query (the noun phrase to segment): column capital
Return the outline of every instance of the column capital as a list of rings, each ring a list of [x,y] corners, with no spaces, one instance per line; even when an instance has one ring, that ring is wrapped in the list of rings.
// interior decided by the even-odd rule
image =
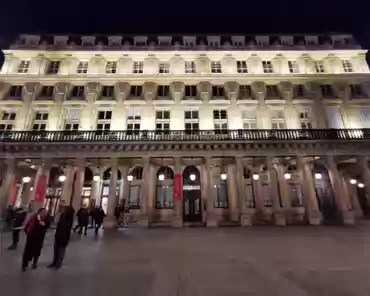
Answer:
[[[86,84],[85,89],[85,93],[86,95],[91,94],[97,94],[101,92],[101,88],[102,88],[100,83],[98,82],[90,82]]]
[[[143,88],[144,97],[146,101],[151,101],[155,99],[157,95],[157,85],[155,82],[151,82],[149,81],[144,83]]]
[[[173,173],[177,174],[181,174],[182,172],[182,162],[181,157],[174,157],[174,166],[175,172]]]

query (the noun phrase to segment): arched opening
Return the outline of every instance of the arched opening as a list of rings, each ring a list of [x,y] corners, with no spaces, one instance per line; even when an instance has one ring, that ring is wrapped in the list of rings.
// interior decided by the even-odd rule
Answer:
[[[102,183],[100,195],[100,200],[98,201],[98,205],[101,206],[105,213],[107,213],[108,201],[108,200],[110,193],[110,181],[111,183],[112,171],[110,167],[103,172],[103,177],[101,181]],[[116,195],[116,203],[118,203],[119,196],[120,190],[120,185],[122,181],[121,178],[121,173],[118,169],[117,172],[117,177],[116,192],[115,197]]]
[[[140,209],[140,198],[142,185],[143,169],[142,167],[134,167],[129,174],[127,179],[129,184],[128,185],[128,200],[123,202],[131,209]]]
[[[288,192],[290,200],[291,207],[302,207],[303,205],[303,195],[301,186],[299,178],[299,173],[296,166],[294,165],[289,165],[286,169],[285,173],[284,174],[284,178],[287,182],[288,188]]]
[[[339,222],[339,217],[335,201],[334,193],[332,187],[327,169],[322,165],[315,164],[313,171],[313,176],[316,194],[317,199],[319,208],[323,216],[324,223],[334,223]]]
[[[183,218],[185,222],[198,222],[202,221],[202,216],[201,193],[201,186],[200,173],[198,169],[194,166],[189,166],[184,169],[182,176],[183,180]]]
[[[51,217],[55,216],[58,210],[60,202],[61,194],[62,196],[63,182],[65,181],[65,177],[64,172],[60,167],[52,167],[50,170],[48,184],[45,196],[44,205]]]
[[[173,209],[174,207],[174,174],[171,168],[167,167],[162,167],[157,171],[156,186],[156,209]]]

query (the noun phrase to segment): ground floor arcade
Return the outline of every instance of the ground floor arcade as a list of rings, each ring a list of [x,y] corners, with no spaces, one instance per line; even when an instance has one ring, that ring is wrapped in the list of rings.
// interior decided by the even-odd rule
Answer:
[[[147,155],[135,158],[95,159],[78,158],[74,159],[6,159],[1,162],[1,189],[0,194],[2,210],[8,205],[31,205],[35,208],[45,206],[53,215],[58,209],[60,202],[71,205],[76,209],[83,204],[87,206],[102,206],[107,214],[107,225],[114,225],[114,210],[118,205],[127,204],[130,209],[129,217],[132,222],[145,226],[166,225],[177,227],[185,225],[205,225],[211,227],[223,225],[242,225],[273,224],[280,225],[333,223],[352,224],[368,214],[370,204],[368,190],[370,186],[370,171],[367,157],[339,156],[328,155],[324,157],[300,156],[275,157],[271,156],[247,157],[180,157],[151,157]]]

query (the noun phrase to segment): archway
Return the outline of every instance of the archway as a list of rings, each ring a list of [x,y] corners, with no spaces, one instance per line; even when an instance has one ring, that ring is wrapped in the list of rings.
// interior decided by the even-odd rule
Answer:
[[[129,183],[128,188],[128,200],[123,202],[131,209],[140,209],[140,199],[141,191],[143,180],[142,181],[143,173],[143,167],[137,166],[132,169],[129,175],[128,179]]]
[[[200,173],[198,169],[194,166],[189,166],[184,169],[182,176],[183,180],[183,220],[186,222],[198,222],[202,221],[202,215],[201,192],[201,186]]]
[[[174,174],[171,168],[167,167],[162,167],[157,171],[156,196],[156,209],[173,209],[174,207]]]

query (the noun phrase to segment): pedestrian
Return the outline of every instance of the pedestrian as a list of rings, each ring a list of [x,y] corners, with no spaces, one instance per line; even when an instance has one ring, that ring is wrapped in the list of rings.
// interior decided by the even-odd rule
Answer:
[[[20,207],[21,208],[19,208],[15,210],[12,228],[12,245],[8,247],[8,250],[15,250],[17,249],[18,241],[19,243],[20,232],[22,228],[27,216],[27,212]]]
[[[6,230],[10,230],[12,227],[12,222],[14,218],[14,209],[12,205],[8,205],[8,206],[5,211],[5,224]]]
[[[84,233],[85,237],[87,234],[87,230],[89,218],[89,214],[85,206],[83,206],[78,210],[77,215],[78,224],[76,226],[73,230],[75,233],[77,229],[79,229],[78,234],[81,235],[82,233],[82,229],[84,229]]]
[[[66,249],[68,245],[70,239],[70,235],[73,224],[74,216],[74,209],[70,206],[62,206],[59,220],[57,224],[54,241],[54,254],[52,263],[47,267],[50,268],[59,269],[63,262],[65,254]]]
[[[99,208],[95,206],[93,207],[92,207],[90,212],[91,220],[91,228],[95,228],[96,223],[95,220],[96,213],[98,209]]]
[[[95,236],[97,236],[100,228],[103,223],[104,219],[107,216],[102,208],[103,207],[100,207],[96,209],[95,218]]]
[[[27,239],[26,244],[23,255],[22,266],[22,270],[26,272],[29,262],[33,260],[32,268],[36,270],[39,257],[43,246],[45,235],[50,223],[49,217],[47,212],[45,208],[41,208],[28,222],[25,228],[25,231],[27,235]]]
[[[123,227],[128,227],[129,216],[128,214],[130,213],[130,209],[128,205],[125,205],[122,215],[123,217]]]
[[[120,222],[120,214],[121,214],[120,210],[120,206],[116,206],[115,209],[114,214],[116,219],[116,223],[117,227],[119,226]]]

